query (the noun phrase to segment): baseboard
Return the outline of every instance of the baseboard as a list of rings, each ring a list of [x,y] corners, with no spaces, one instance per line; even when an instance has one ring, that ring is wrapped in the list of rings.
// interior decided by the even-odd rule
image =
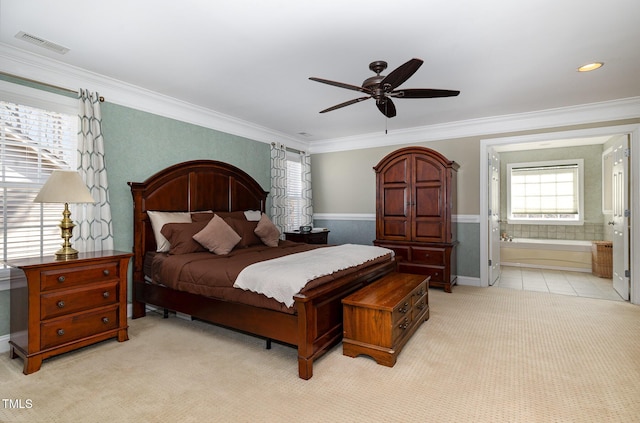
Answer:
[[[10,335],[8,334],[6,335],[0,336],[0,353],[5,353],[9,351],[9,346],[8,341],[9,343]]]
[[[456,284],[459,285],[482,287],[480,278],[464,276],[457,276]]]

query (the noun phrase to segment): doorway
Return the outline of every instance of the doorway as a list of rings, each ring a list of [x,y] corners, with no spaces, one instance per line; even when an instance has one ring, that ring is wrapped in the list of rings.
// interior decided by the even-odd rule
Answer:
[[[531,143],[548,144],[547,148],[563,146],[568,146],[570,142],[580,139],[599,137],[611,138],[615,135],[626,135],[630,140],[630,152],[640,152],[640,125],[626,125],[621,126],[531,135],[526,136],[490,139],[482,140],[480,153],[481,161],[480,171],[481,175],[480,194],[480,240],[482,248],[480,252],[481,268],[481,286],[490,286],[496,279],[496,259],[499,267],[499,254],[496,258],[496,251],[494,231],[496,217],[492,215],[495,209],[495,198],[488,196],[491,192],[492,165],[491,154],[495,151],[505,150],[511,145],[514,149]],[[626,268],[630,290],[629,300],[635,304],[640,304],[640,272],[633,270],[631,263],[640,262],[640,228],[631,225],[631,217],[640,215],[640,201],[633,189],[629,189],[629,201],[628,230],[629,241],[628,246],[628,252],[624,255],[630,259]],[[629,187],[640,187],[640,162],[637,153],[629,156]]]

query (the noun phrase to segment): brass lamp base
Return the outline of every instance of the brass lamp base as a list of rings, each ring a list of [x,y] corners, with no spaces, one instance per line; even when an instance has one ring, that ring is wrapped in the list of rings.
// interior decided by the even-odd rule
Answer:
[[[68,207],[68,203],[65,203],[65,208],[63,212],[63,218],[59,226],[61,229],[61,235],[64,240],[64,242],[61,249],[55,252],[56,259],[61,260],[74,259],[78,257],[78,251],[71,247],[70,239],[72,236],[72,231],[75,226],[73,222],[70,218],[71,214]]]

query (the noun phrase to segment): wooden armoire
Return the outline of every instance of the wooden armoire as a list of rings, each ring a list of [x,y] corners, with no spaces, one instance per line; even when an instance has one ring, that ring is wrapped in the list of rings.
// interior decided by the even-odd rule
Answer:
[[[457,241],[455,226],[452,222],[452,215],[456,213],[456,177],[459,166],[456,162],[449,160],[437,151],[423,147],[408,147],[394,151],[382,159],[374,168],[376,175],[376,236],[375,245],[394,250],[398,261],[398,271],[431,276],[429,287],[441,287],[449,293],[456,280],[456,256],[455,252]]]

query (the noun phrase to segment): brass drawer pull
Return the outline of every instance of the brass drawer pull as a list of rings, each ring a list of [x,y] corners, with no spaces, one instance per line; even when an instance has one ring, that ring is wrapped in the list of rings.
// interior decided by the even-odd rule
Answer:
[[[409,324],[409,323],[408,319],[405,318],[403,322],[399,324],[399,328],[404,330],[408,328]]]
[[[102,321],[104,324],[108,324],[109,323],[109,319],[108,317],[104,317],[103,316]]]
[[[59,276],[57,279],[58,282],[61,283],[65,282],[66,279],[65,276]]]
[[[63,336],[65,333],[64,329],[58,329],[57,331],[57,335],[59,336]]]
[[[110,294],[108,291],[105,291],[103,294],[103,298],[109,298]]]
[[[416,295],[420,297],[420,295],[421,297],[424,293],[423,289],[420,289],[420,290],[416,292]]]
[[[103,270],[103,272],[104,276],[108,276],[110,275],[110,271],[107,269]]]
[[[409,305],[409,304],[405,302],[403,306],[397,310],[401,313],[406,313],[408,311]]]
[[[57,307],[60,308],[64,308],[65,306],[65,302],[61,300],[57,302]]]
[[[418,309],[420,310],[424,309],[425,305],[425,303],[424,302],[420,302],[417,306]]]

